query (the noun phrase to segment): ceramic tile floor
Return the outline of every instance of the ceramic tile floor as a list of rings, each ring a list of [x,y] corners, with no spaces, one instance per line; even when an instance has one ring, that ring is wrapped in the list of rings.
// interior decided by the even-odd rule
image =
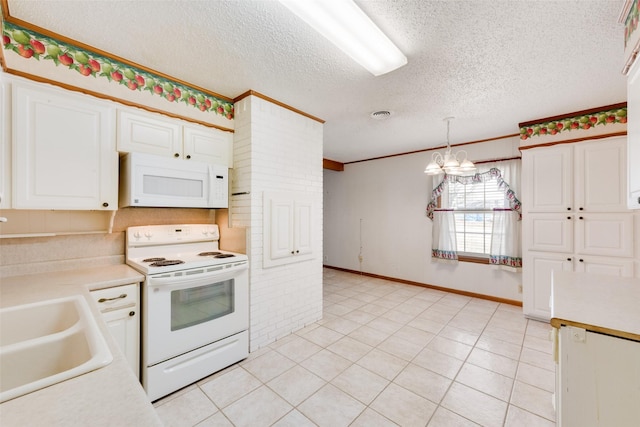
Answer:
[[[355,426],[377,427],[392,426],[487,426],[540,427],[555,426],[555,416],[551,401],[555,378],[548,324],[525,319],[519,307],[332,270],[324,269],[324,319],[250,354],[247,359],[160,400],[153,405],[167,426],[189,427],[238,426],[293,426]]]

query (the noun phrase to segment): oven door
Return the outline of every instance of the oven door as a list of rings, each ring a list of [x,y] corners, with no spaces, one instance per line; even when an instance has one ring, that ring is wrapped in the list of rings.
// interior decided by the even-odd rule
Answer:
[[[190,270],[147,277],[144,289],[143,353],[145,366],[150,366],[248,329],[249,320],[248,307],[248,277],[247,262],[236,263]]]

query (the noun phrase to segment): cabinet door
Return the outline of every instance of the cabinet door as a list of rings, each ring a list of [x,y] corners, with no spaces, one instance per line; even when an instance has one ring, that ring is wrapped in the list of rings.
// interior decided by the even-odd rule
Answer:
[[[593,274],[610,275],[620,277],[633,277],[634,273],[634,261],[622,259],[615,257],[605,257],[583,256],[576,256],[575,271]]]
[[[114,121],[114,109],[93,98],[46,87],[46,85],[13,84],[12,91],[14,104],[13,113],[13,207],[19,209],[110,210],[117,209],[118,170],[118,155],[115,148]]]
[[[628,75],[627,107],[628,109],[627,134],[627,142],[628,206],[629,209],[640,209],[640,60],[636,60],[634,65]]]
[[[569,214],[533,213],[524,215],[524,229],[526,246],[528,250],[558,252],[569,253],[573,253],[573,244],[574,214]]]
[[[111,334],[114,338],[124,355],[131,368],[137,377],[139,376],[139,321],[140,317],[139,310],[132,308],[130,309],[122,309],[109,312],[103,313],[103,317],[108,327]]]
[[[545,321],[550,320],[550,303],[552,275],[553,271],[572,271],[573,256],[568,254],[541,253],[535,252],[526,252],[523,260],[523,264],[526,268],[523,269],[523,315]]]
[[[300,200],[295,202],[295,221],[294,244],[296,255],[310,254],[312,251],[312,225],[313,205],[310,200]]]
[[[577,143],[574,148],[575,184],[575,203],[574,207],[575,211],[598,212],[608,212],[626,210],[627,206],[626,176],[623,172],[626,166],[626,155],[627,145],[625,136],[605,140]]]
[[[551,147],[537,148],[523,151],[522,161],[523,206],[526,212],[573,212],[573,168],[572,145],[561,145]]]
[[[134,373],[138,376],[140,363],[139,350],[140,336],[139,338],[140,322],[139,297],[139,289],[137,284],[133,284],[91,291],[91,297],[96,303],[111,333],[119,347],[125,356]]]
[[[292,256],[294,252],[294,201],[289,198],[283,198],[275,197],[270,199],[268,208],[270,212],[270,240],[269,244],[270,250],[270,259],[275,260]]]
[[[265,192],[263,200],[264,205],[263,228],[263,267],[270,267],[313,259],[313,244],[314,236],[313,232],[314,212],[313,200],[302,193],[277,193]]]
[[[630,213],[583,213],[575,215],[576,233],[576,252],[579,254],[588,254],[606,256],[612,256],[633,257],[634,216]]]
[[[180,122],[158,115],[154,115],[147,113],[118,109],[117,116],[118,116],[117,125],[118,132],[117,149],[120,152],[140,152],[175,157],[181,157],[183,153],[182,146],[182,127]]]
[[[223,165],[228,168],[233,166],[229,162],[232,134],[229,132],[225,132],[215,129],[202,126],[195,126],[185,125],[183,129],[184,141],[183,146],[185,159],[192,159],[209,163]]]

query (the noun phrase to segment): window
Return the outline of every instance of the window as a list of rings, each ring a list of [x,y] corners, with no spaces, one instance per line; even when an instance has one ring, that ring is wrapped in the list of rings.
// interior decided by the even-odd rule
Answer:
[[[499,189],[497,178],[465,185],[457,182],[449,184],[442,195],[441,208],[454,210],[457,248],[458,255],[488,258],[491,250],[491,241],[494,215],[493,210],[497,208],[501,209],[509,207],[503,189]]]
[[[522,267],[520,214],[521,205],[517,195],[519,187],[520,159],[506,159],[500,162],[480,166],[476,174],[468,176],[459,176],[445,175],[439,179],[434,179],[431,197],[426,209],[426,215],[433,221],[432,234],[432,258],[447,260],[457,260],[477,262],[516,268]]]

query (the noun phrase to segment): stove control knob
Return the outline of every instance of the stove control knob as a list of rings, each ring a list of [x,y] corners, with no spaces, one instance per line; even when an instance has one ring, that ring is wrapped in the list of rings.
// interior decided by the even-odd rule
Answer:
[[[141,237],[141,233],[139,231],[135,231],[133,234],[134,238],[136,239],[140,239]]]
[[[149,232],[148,230],[144,232],[145,237],[147,237],[147,239],[151,239],[151,238],[153,235],[150,230]]]

